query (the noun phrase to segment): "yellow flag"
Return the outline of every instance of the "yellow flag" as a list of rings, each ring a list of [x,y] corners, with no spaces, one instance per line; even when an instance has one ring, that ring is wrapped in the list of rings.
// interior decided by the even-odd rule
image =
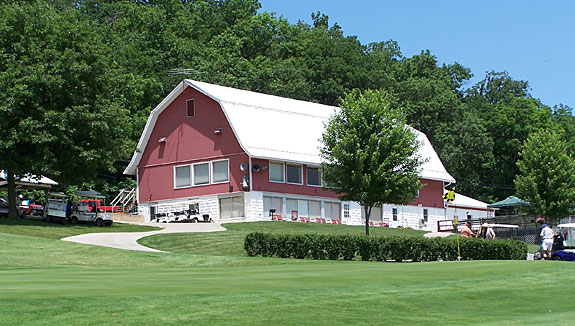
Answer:
[[[448,203],[450,203],[454,201],[455,197],[455,186],[441,197]]]

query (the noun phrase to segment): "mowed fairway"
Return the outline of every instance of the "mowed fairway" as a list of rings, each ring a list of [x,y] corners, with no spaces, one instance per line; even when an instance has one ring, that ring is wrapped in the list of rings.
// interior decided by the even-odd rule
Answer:
[[[0,225],[0,324],[8,325],[380,325],[401,323],[408,325],[556,325],[573,319],[575,265],[567,262],[525,261],[493,261],[414,263],[386,263],[253,258],[231,254],[227,256],[180,252],[168,254],[133,252],[68,243],[52,239],[23,235],[8,226]],[[244,233],[249,224],[237,225]],[[38,267],[31,264],[34,259],[40,260]],[[18,257],[14,257],[11,248],[16,248]],[[190,234],[190,241],[199,234]],[[266,226],[252,224],[258,229]]]

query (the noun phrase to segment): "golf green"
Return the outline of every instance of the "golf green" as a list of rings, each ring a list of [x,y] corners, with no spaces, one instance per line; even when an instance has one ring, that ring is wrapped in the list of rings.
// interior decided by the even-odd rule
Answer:
[[[20,225],[0,225],[0,325],[397,325],[556,325],[573,319],[572,304],[574,299],[575,267],[571,262],[537,261],[484,261],[409,263],[387,263],[352,261],[325,261],[248,257],[233,252],[226,256],[219,250],[213,254],[195,253],[192,247],[180,246],[184,235],[174,235],[173,244],[178,246],[177,253],[143,253],[63,242],[52,238],[57,232],[70,233],[68,229],[50,229],[50,237],[42,237],[42,226]],[[233,242],[242,241],[238,236],[225,237],[227,231],[218,236],[206,233],[204,243],[231,249]],[[235,232],[247,232],[251,224],[237,225]],[[187,240],[201,240],[202,235],[194,234]],[[170,241],[162,241],[164,246],[170,246]],[[21,228],[29,228],[27,236]],[[257,228],[265,227],[254,223]]]

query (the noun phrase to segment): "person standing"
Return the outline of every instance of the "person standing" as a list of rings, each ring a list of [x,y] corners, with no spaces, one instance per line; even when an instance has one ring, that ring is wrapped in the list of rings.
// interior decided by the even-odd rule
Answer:
[[[546,224],[542,224],[543,227],[541,231],[540,235],[542,239],[542,255],[543,259],[547,259],[551,257],[551,252],[553,244],[554,234],[553,230]]]
[[[475,234],[472,232],[470,222],[466,222],[464,226],[462,226],[461,231],[461,237],[466,238],[470,237],[475,237]]]
[[[488,240],[492,240],[496,238],[496,235],[492,227],[489,226],[486,231],[485,238]]]

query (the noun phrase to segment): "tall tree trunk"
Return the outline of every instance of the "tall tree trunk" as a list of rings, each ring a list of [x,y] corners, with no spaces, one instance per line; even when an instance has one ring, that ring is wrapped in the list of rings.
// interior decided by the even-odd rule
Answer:
[[[9,210],[8,217],[15,218],[18,216],[17,204],[16,199],[16,189],[15,178],[14,174],[9,171],[6,171],[8,182],[8,196]]]
[[[365,218],[366,216],[365,222],[366,232],[366,236],[369,236],[369,221],[372,208],[372,205],[366,205],[364,206],[365,214]]]

